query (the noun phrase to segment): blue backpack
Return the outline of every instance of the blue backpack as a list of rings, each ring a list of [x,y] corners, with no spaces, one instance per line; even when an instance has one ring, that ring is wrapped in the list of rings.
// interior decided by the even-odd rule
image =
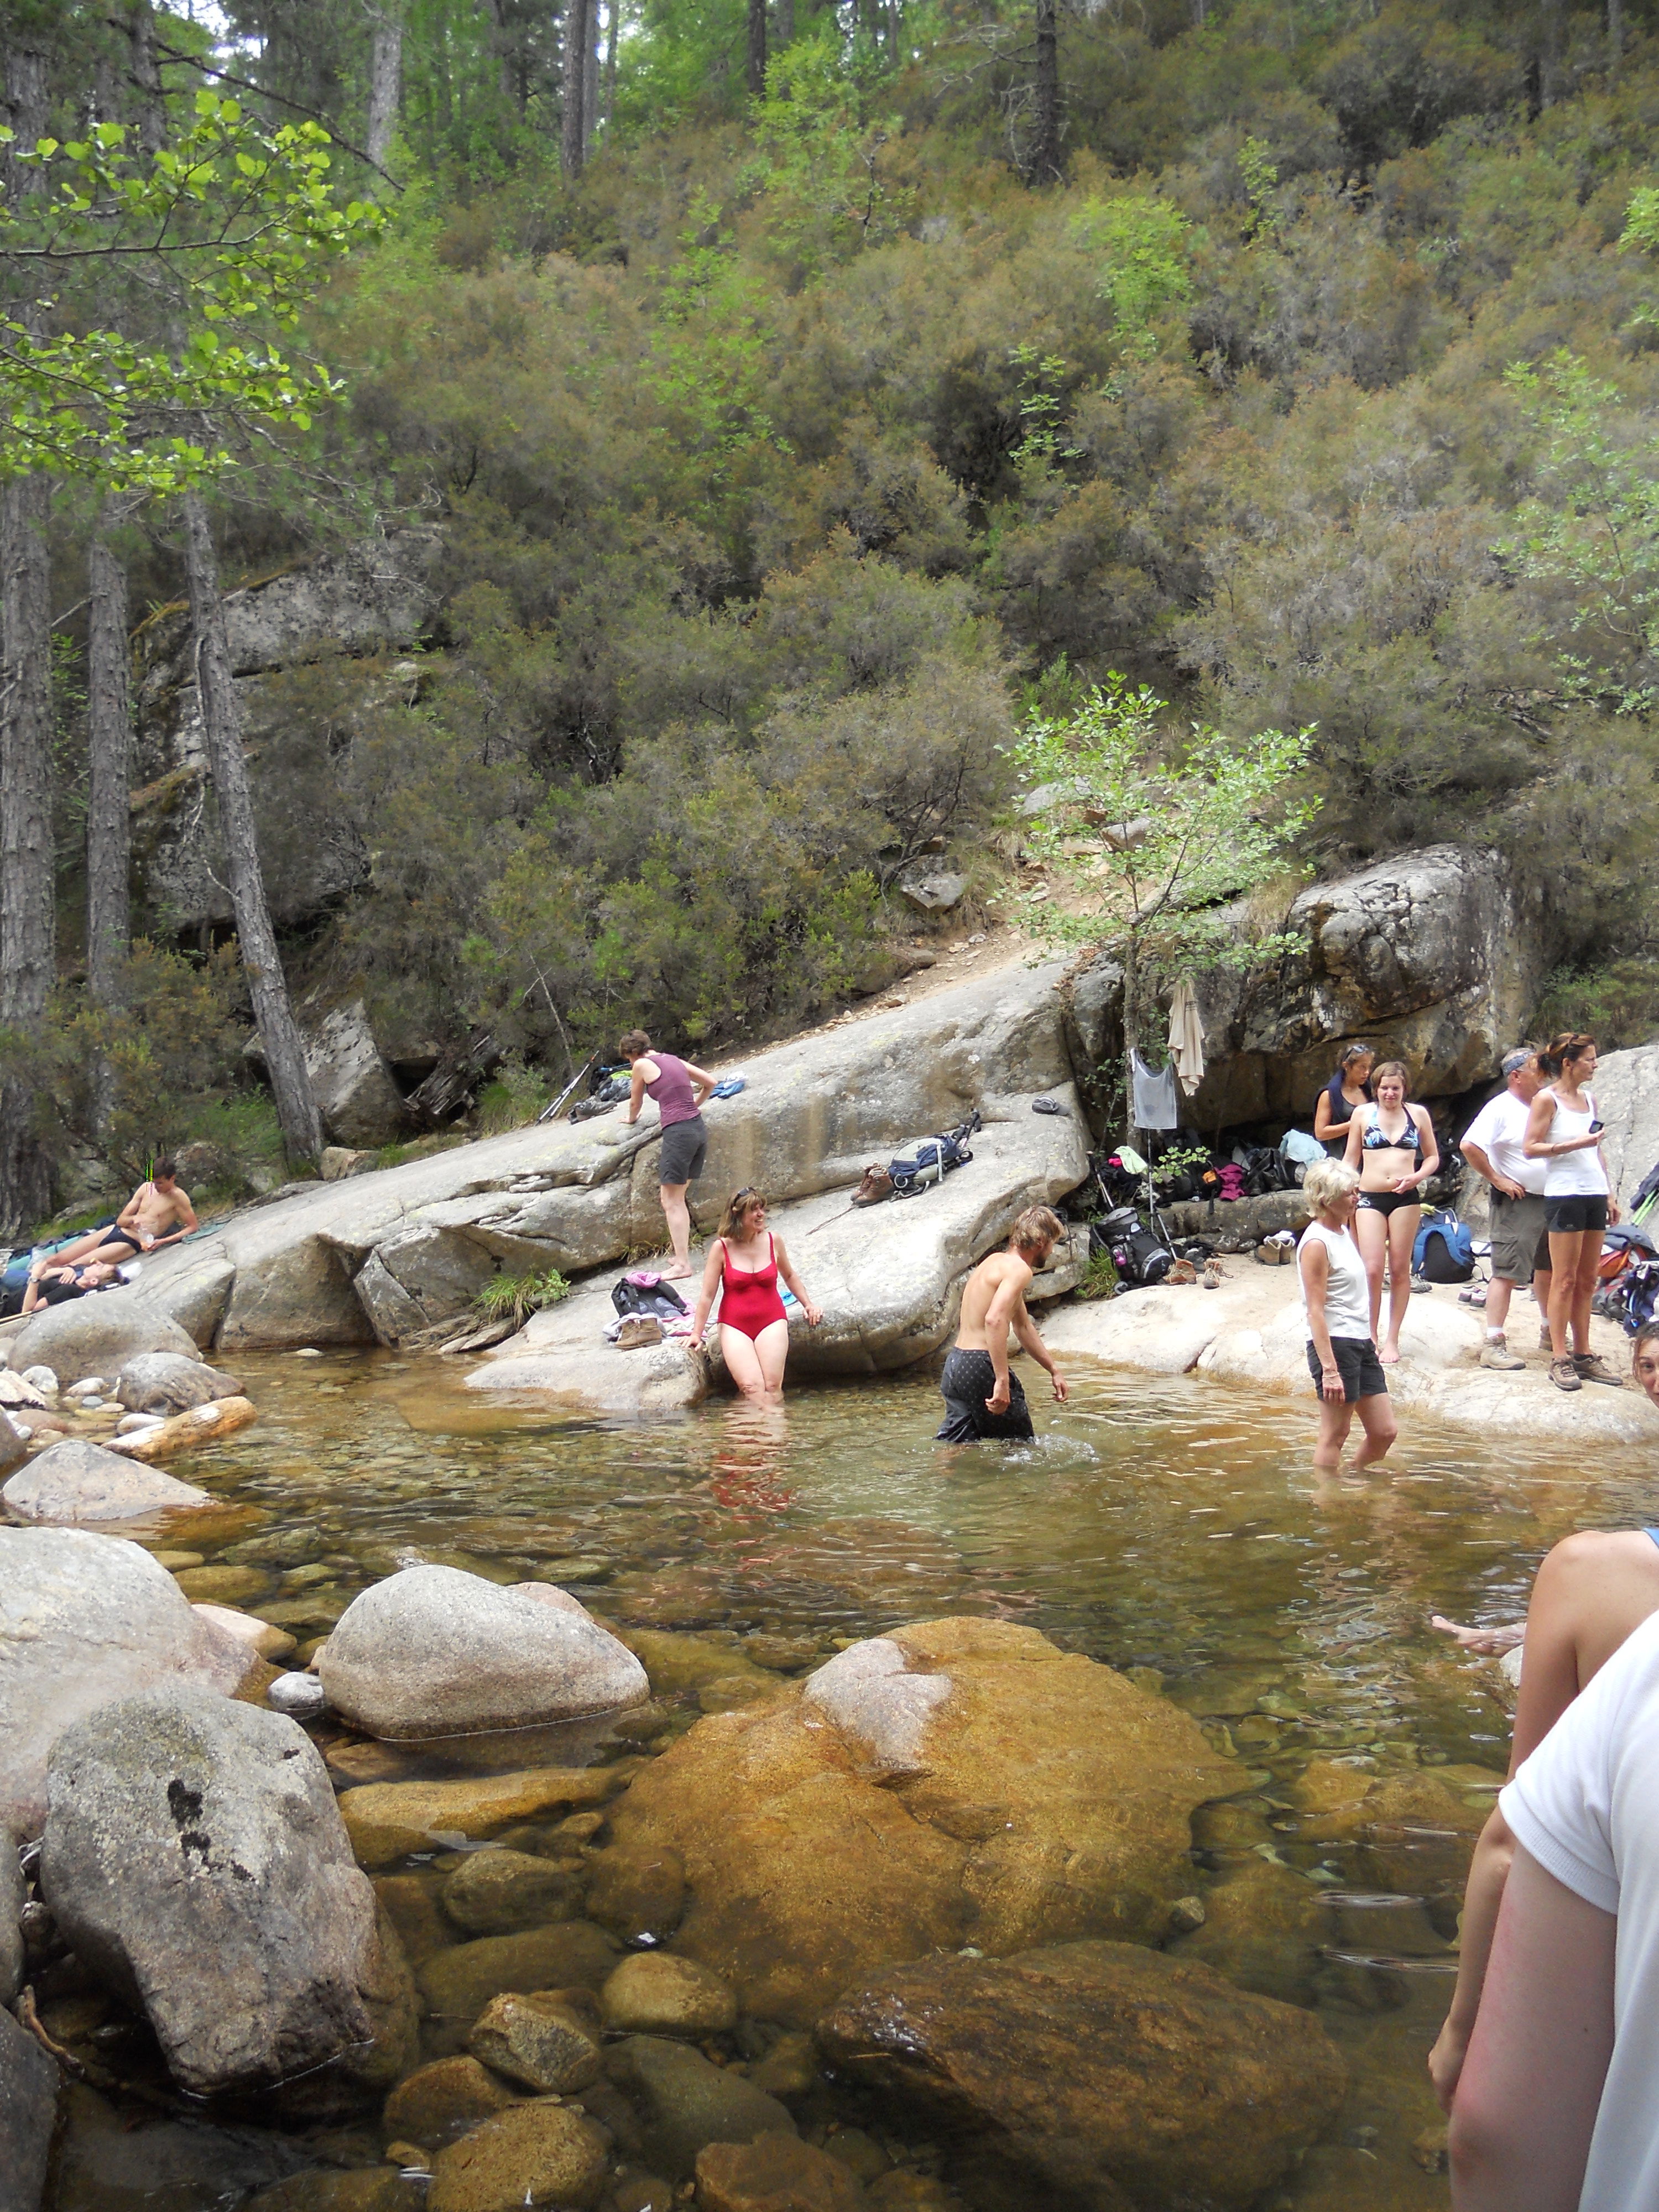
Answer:
[[[1413,1249],[1413,1273],[1431,1283],[1453,1284],[1470,1281],[1475,1270],[1471,1232],[1451,1209],[1440,1209],[1425,1215],[1419,1227]]]

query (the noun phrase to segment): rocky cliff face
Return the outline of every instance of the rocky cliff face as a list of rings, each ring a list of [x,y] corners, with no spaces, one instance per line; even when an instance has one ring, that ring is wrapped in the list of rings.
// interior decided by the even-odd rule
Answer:
[[[417,639],[435,604],[430,576],[440,542],[436,531],[409,530],[359,545],[228,594],[226,610],[232,665],[240,697],[269,895],[278,921],[294,921],[365,879],[368,860],[339,800],[341,760],[377,706],[411,696],[420,671],[388,655]],[[185,611],[165,609],[140,631],[137,699],[139,787],[131,800],[139,927],[165,934],[231,919],[226,874],[205,757]]]

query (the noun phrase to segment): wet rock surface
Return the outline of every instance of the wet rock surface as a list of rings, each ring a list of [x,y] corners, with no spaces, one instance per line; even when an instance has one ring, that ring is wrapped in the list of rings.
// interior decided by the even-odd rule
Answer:
[[[607,2171],[606,2137],[586,2116],[557,2101],[537,2100],[516,2106],[486,2122],[437,2156],[427,2201],[428,2212],[519,2212],[522,2207],[574,2208],[575,2212],[597,2203]]]
[[[578,1987],[597,1991],[616,1966],[619,1948],[603,1931],[580,1920],[507,1936],[484,1938],[439,1951],[424,1961],[416,1978],[428,2012],[434,2017],[471,2025],[494,1997],[509,1991],[520,1994]]]
[[[894,1970],[844,1996],[822,2016],[816,2033],[828,2061],[853,2078],[970,2139],[955,2176],[973,2203],[1014,2210],[1040,2189],[1057,2212],[1115,2212],[1126,2204],[1191,2203],[1243,2212],[1335,2116],[1346,2086],[1346,2067],[1322,2027],[1309,2014],[1237,1990],[1210,1970],[1133,1946],[1087,1942],[1036,1948],[1001,1960],[932,1960]]]
[[[44,1896],[77,1957],[115,1992],[143,2008],[176,2081],[196,2094],[270,2087],[351,2053],[361,2075],[362,2051],[374,2045],[394,2072],[412,2056],[412,1996],[391,1933],[379,1922],[371,1886],[354,1863],[320,1757],[295,1723],[183,1684],[105,1707],[65,1732],[53,1750],[40,1875]]]
[[[615,1766],[564,1769],[549,1767],[471,1779],[361,1785],[341,1795],[340,1808],[357,1856],[365,1866],[381,1866],[455,1835],[465,1839],[486,1839],[512,1822],[532,1819],[554,1809],[604,1803],[626,1784],[633,1769]],[[487,1887],[489,1876],[470,1878]]]
[[[38,2212],[43,2203],[58,2117],[60,2081],[58,2066],[5,2009],[0,2008],[0,2207],[6,2212]]]
[[[194,1677],[228,1694],[244,1681],[251,1661],[247,1650],[198,1618],[171,1576],[136,1545],[82,1529],[0,1529],[0,1825],[25,1838],[39,1835],[46,1814],[47,1754],[59,1734],[80,1717],[137,1691]]]
[[[368,1734],[390,1739],[440,1737],[476,1730],[512,1728],[615,1710],[645,1701],[649,1691],[644,1670],[618,1641],[577,1607],[550,1605],[456,1569],[431,1565],[409,1569],[369,1588],[346,1609],[331,1635],[318,1669],[331,1705]]]
[[[737,2025],[737,2002],[732,1989],[720,1977],[692,1960],[665,1953],[644,1952],[625,1960],[608,1979],[600,1993],[601,2015],[607,2029],[634,2033],[697,2038],[725,2033]]]
[[[210,1493],[84,1438],[70,1437],[48,1446],[0,1489],[7,1511],[18,1522],[71,1524],[137,1520],[155,1512],[181,1511],[211,1505]]]
[[[1200,1802],[1239,1787],[1237,1766],[1212,1752],[1194,1721],[1102,1666],[1061,1652],[1037,1632],[999,1622],[954,1620],[921,1625],[854,1646],[831,1667],[765,1705],[705,1719],[645,1771],[611,1816],[619,1846],[676,1850],[685,1869],[689,1901],[673,1948],[720,1972],[759,2015],[804,2027],[843,1989],[881,1964],[969,1944],[995,1953],[1094,1934],[1154,1940],[1165,1931],[1169,1903],[1191,1887],[1189,1814]]]
[[[579,1912],[584,1863],[580,1859],[554,1859],[512,1850],[496,1850],[471,1853],[445,1881],[442,1895],[444,1911],[458,1927],[477,1936],[507,1933],[520,1928],[574,1917]]]
[[[115,1381],[114,1397],[128,1411],[173,1415],[217,1400],[242,1395],[240,1382],[232,1376],[179,1352],[155,1352],[139,1354],[124,1362]]]
[[[515,2093],[471,2055],[459,2055],[422,2065],[397,2085],[386,2100],[381,2118],[387,2140],[412,2142],[429,2149],[438,2148],[516,2101]]]
[[[473,2057],[507,2080],[538,2094],[568,2094],[582,2090],[597,2079],[600,2071],[599,2023],[588,1992],[578,1990],[567,1998],[556,1992],[509,1993],[490,2001],[468,2036]]]
[[[696,2163],[699,2212],[863,2212],[869,2201],[865,2189],[845,2164],[810,2144],[787,2136],[767,2136],[748,2145],[714,2144],[702,2152]]]
[[[795,2121],[781,2103],[686,2045],[647,2036],[634,2036],[614,2046],[605,2056],[605,2072],[611,2080],[629,2094],[641,2115],[641,2135],[649,2165],[678,2180],[692,2174],[699,2152],[711,2142],[751,2142],[760,2136],[797,2133]]]

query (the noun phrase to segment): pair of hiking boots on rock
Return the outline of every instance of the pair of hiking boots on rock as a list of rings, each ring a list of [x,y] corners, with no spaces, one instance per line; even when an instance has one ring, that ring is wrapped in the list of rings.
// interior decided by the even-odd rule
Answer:
[[[1577,1391],[1587,1382],[1623,1388],[1623,1378],[1612,1371],[1596,1354],[1576,1353],[1552,1361],[1549,1377],[1558,1389],[1567,1391]]]

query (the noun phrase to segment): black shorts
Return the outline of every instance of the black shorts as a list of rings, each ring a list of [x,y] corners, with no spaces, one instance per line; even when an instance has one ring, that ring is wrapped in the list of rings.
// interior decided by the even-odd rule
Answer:
[[[708,1149],[708,1129],[700,1116],[669,1124],[663,1131],[659,1170],[659,1183],[665,1185],[684,1185],[701,1177]]]
[[[1420,1207],[1422,1201],[1420,1191],[1408,1193],[1361,1193],[1358,1202],[1358,1209],[1376,1212],[1386,1218],[1404,1206]]]
[[[939,1388],[945,1402],[946,1421],[936,1434],[936,1440],[959,1443],[977,1440],[1031,1441],[1035,1433],[1020,1378],[1010,1371],[1010,1407],[1001,1415],[990,1413],[986,1403],[995,1388],[995,1370],[988,1352],[960,1349],[952,1350],[941,1373]]]
[[[1546,1198],[1546,1218],[1547,1231],[1553,1234],[1569,1234],[1605,1231],[1608,1223],[1608,1200],[1605,1194],[1571,1194]]]
[[[1345,1401],[1352,1405],[1363,1398],[1388,1394],[1387,1380],[1371,1339],[1352,1339],[1334,1336],[1331,1340],[1333,1356],[1343,1382]],[[1310,1340],[1307,1346],[1308,1364],[1316,1389],[1322,1382],[1322,1367],[1316,1346]]]

